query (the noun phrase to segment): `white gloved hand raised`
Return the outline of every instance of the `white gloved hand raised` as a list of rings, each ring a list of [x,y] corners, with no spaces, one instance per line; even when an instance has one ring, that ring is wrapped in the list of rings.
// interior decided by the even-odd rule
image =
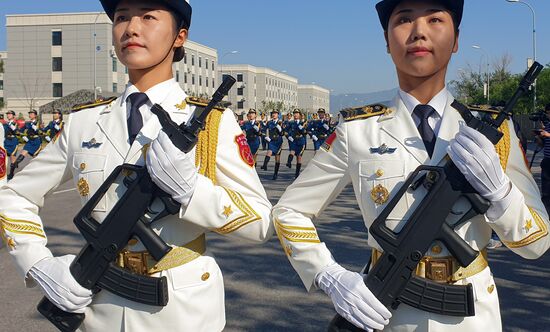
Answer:
[[[294,142],[294,138],[291,136],[289,136],[288,139],[290,142]]]
[[[70,271],[69,267],[75,257],[74,255],[66,255],[58,257],[49,257],[39,261],[29,270],[29,274],[38,284],[42,289],[46,297],[55,305],[64,311],[74,313],[83,313],[85,309],[92,301],[92,292],[82,286],[75,280]]]
[[[311,136],[314,141],[318,141],[318,137],[315,135],[313,135]]]
[[[276,128],[279,132],[282,132],[282,127],[279,125],[277,125]]]
[[[388,324],[391,317],[391,313],[373,294],[366,286],[364,282],[361,274],[349,271],[336,263],[334,263],[323,268],[324,269],[315,276],[316,283],[326,294],[330,296],[337,312],[337,313],[356,326],[368,331],[381,330]]]
[[[151,143],[150,148],[147,152],[146,164],[149,173],[154,183],[158,185],[162,190],[171,195],[173,199],[182,204],[182,206],[187,207],[190,201],[196,186],[198,175],[192,156],[181,151],[171,142],[169,138],[162,130],[156,139]]]
[[[476,130],[462,124],[455,138],[450,141],[447,151],[449,155],[457,167],[476,191],[487,200],[492,201],[498,201],[504,198],[511,188],[511,184],[500,163],[500,159],[493,144],[482,134]]]
[[[271,142],[271,138],[268,136],[266,136],[265,139],[267,142]]]

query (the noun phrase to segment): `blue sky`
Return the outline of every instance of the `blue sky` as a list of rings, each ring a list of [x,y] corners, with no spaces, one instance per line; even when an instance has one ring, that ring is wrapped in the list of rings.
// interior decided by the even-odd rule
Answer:
[[[304,84],[313,82],[329,89],[335,94],[372,92],[394,88],[397,84],[394,67],[385,49],[385,44],[374,6],[378,0],[345,0],[339,1],[317,0],[191,0],[194,11],[189,39],[217,49],[222,63],[242,63],[268,67],[281,71],[285,70]],[[465,0],[464,20],[461,26],[460,49],[453,59],[449,68],[448,79],[454,79],[459,68],[464,68],[469,64],[477,68],[484,59],[482,52],[471,47],[475,44],[481,46],[489,55],[492,61],[508,53],[512,58],[511,71],[520,72],[526,68],[526,59],[532,56],[532,13],[526,5],[509,3],[504,0]],[[6,14],[81,12],[102,10],[99,0],[25,0],[21,1],[0,0],[0,50],[6,50],[5,19]],[[550,63],[550,22],[545,14],[550,13],[550,0],[527,0],[534,8],[537,15],[537,60],[544,64]],[[221,57],[225,53],[236,49],[238,53]]]

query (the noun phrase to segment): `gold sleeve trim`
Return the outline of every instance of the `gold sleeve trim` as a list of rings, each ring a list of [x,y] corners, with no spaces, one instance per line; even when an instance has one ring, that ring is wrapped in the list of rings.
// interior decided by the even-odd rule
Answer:
[[[197,168],[199,168],[199,173],[211,179],[214,184],[217,184],[216,171],[216,157],[218,141],[218,134],[223,112],[218,110],[214,110],[207,116],[205,129],[200,132],[196,149],[195,163]]]
[[[237,230],[250,223],[260,220],[261,218],[251,206],[246,202],[241,194],[226,188],[224,188],[232,202],[243,214],[243,215],[232,220],[223,226],[214,230],[216,233],[223,234],[228,234],[233,232]]]
[[[42,227],[40,224],[29,221],[11,219],[3,215],[0,215],[0,226],[4,232],[9,232],[17,234],[33,235],[41,237],[46,239],[46,236]]]
[[[510,248],[518,248],[523,247],[535,242],[548,234],[548,227],[544,221],[535,210],[528,206],[529,211],[533,217],[538,228],[538,230],[521,240],[520,241],[512,242],[503,241],[506,246]]]
[[[510,152],[510,134],[509,121],[505,121],[499,128],[503,135],[502,139],[495,145],[495,149],[499,156],[500,163],[504,171],[506,171],[507,164]]]
[[[316,230],[314,227],[300,227],[283,225],[277,218],[274,222],[275,224],[275,229],[280,240],[283,245],[282,238],[283,238],[291,242],[318,243],[321,243]]]

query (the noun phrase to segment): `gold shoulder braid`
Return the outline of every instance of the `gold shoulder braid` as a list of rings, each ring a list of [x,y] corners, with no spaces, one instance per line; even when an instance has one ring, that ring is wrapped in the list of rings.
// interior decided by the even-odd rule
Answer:
[[[216,158],[219,130],[219,128],[223,113],[223,108],[216,108],[207,116],[205,128],[199,133],[198,142],[196,147],[195,164],[199,169],[199,173],[211,179],[214,184],[217,184],[216,173]],[[205,104],[202,102],[188,98],[186,103],[200,107],[205,107],[207,103]]]
[[[360,107],[348,108],[341,111],[340,112],[345,122],[353,121],[355,120],[364,119],[375,116],[387,114],[388,109],[385,105],[379,104],[373,104],[371,105],[362,106]]]
[[[508,120],[502,123],[499,129],[503,134],[503,136],[499,142],[495,146],[496,151],[499,156],[501,165],[504,171],[506,171],[507,164],[510,152],[510,130],[508,124]]]
[[[103,100],[100,100],[94,101],[90,103],[78,105],[74,107],[71,111],[71,113],[75,113],[85,109],[87,109],[103,105],[105,105],[109,104],[114,101],[117,97],[114,97]]]

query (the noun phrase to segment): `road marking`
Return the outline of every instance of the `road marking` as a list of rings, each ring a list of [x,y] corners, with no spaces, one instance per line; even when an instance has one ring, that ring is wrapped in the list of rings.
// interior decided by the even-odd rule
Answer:
[[[53,192],[53,195],[59,194],[72,191],[76,191],[77,189],[75,188],[70,189],[64,190]]]

